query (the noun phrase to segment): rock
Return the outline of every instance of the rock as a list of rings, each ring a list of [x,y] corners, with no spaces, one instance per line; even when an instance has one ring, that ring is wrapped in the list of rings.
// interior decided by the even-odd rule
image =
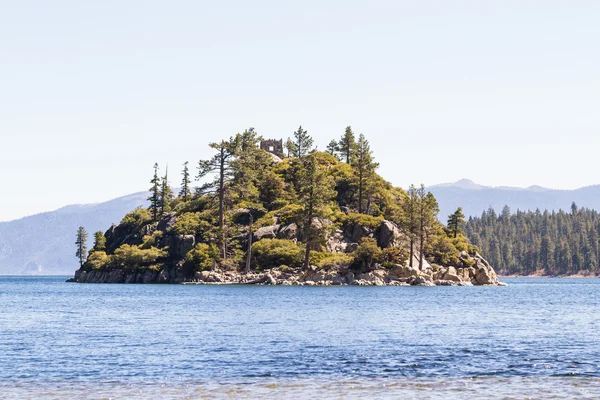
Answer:
[[[490,267],[480,267],[477,271],[475,278],[476,282],[481,285],[494,285],[498,284],[498,279],[496,274],[494,270]]]
[[[298,227],[296,223],[292,223],[292,224],[287,225],[280,229],[277,235],[277,238],[282,239],[293,240],[297,239],[298,235]]]
[[[355,223],[351,223],[345,227],[343,232],[344,236],[344,239],[348,242],[356,243],[360,243],[364,237],[369,237],[373,235],[373,231],[369,228]]]
[[[420,276],[420,272],[419,270],[415,268],[411,268],[407,266],[401,265],[397,265],[393,268],[392,273],[398,278],[405,278],[416,277]]]
[[[108,273],[105,279],[106,284],[107,283],[124,283],[124,271],[120,269],[116,269],[109,272]]]
[[[455,282],[461,282],[462,280],[458,275],[450,273],[446,273],[444,276],[444,280],[446,281]]]
[[[260,228],[254,232],[253,240],[255,241],[259,241],[263,239],[275,239],[277,236],[280,229],[280,225],[271,225],[273,226],[268,226]]]
[[[195,237],[192,235],[184,235],[186,236],[178,235],[180,236],[177,236],[178,247],[177,245],[178,251],[177,253],[179,257],[184,258],[189,251],[193,249],[196,243],[195,241]]]
[[[395,247],[400,244],[401,233],[399,229],[395,224],[390,221],[384,220],[381,224],[379,230],[378,245],[382,248],[386,248]]]
[[[169,231],[176,223],[177,219],[176,213],[175,212],[171,212],[164,215],[158,223],[157,228],[155,229],[165,232]]]
[[[169,273],[165,270],[164,269],[160,271],[158,278],[158,283],[169,283]]]
[[[432,280],[426,278],[422,276],[418,276],[420,277],[417,277],[410,282],[412,286],[435,286],[435,285]]]

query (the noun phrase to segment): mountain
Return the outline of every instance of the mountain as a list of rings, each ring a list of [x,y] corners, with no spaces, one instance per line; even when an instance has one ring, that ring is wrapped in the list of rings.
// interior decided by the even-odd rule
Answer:
[[[126,213],[140,206],[146,205],[148,194],[144,191],[97,204],[70,205],[54,211],[39,214],[8,222],[0,222],[0,274],[63,274],[70,273],[77,268],[77,261],[75,255],[75,234],[79,226],[84,226],[89,234],[89,248],[92,244],[93,232],[100,230],[104,230],[113,223],[118,224]]]
[[[491,206],[498,214],[506,204],[515,212],[519,210],[525,211],[546,210],[569,210],[573,201],[580,207],[583,207],[600,210],[600,185],[591,186],[573,190],[559,190],[549,189],[538,186],[533,186],[526,188],[504,187],[492,187],[480,185],[467,179],[463,179],[457,182],[431,186],[428,188],[436,197],[440,206],[440,212],[439,216],[442,221],[458,207],[462,207],[466,216],[481,216],[482,212]]]

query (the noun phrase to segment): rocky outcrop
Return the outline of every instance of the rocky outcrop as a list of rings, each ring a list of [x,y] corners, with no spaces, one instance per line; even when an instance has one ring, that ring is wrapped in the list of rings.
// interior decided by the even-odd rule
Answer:
[[[253,238],[254,241],[259,241],[265,239],[276,239],[281,226],[279,225],[271,225],[273,226],[268,226],[257,229],[254,233]]]
[[[389,221],[383,221],[379,229],[378,239],[378,243],[379,247],[384,248],[396,247],[401,244],[401,239],[402,235],[399,228],[393,222]]]

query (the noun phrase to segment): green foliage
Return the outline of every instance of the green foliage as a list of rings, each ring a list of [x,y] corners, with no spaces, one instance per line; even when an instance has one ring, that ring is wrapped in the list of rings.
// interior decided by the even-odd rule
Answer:
[[[150,196],[147,200],[151,203],[149,209],[150,209],[153,221],[157,221],[159,217],[160,209],[160,195],[161,181],[158,172],[159,167],[157,162],[153,165],[154,170],[154,174],[151,181]]]
[[[253,244],[252,251],[253,265],[261,269],[269,269],[278,267],[282,265],[291,266],[297,266],[301,263],[302,255],[302,248],[294,242],[290,240],[276,239],[265,239]]]
[[[362,214],[351,213],[346,216],[345,223],[348,224],[356,224],[367,227],[374,230],[379,228],[384,220],[383,216],[375,217],[370,215]]]
[[[600,263],[600,214],[595,210],[580,208],[573,204],[570,210],[554,212],[536,210],[527,212],[519,211],[514,215],[507,206],[499,216],[491,207],[478,218],[470,218],[464,229],[466,234],[474,244],[480,248],[482,253],[493,266],[503,273],[527,275],[537,273],[552,275],[597,274]]]
[[[293,146],[289,149],[292,155],[295,157],[301,158],[307,155],[312,151],[314,142],[313,138],[309,135],[307,131],[300,126],[297,131],[294,132]]]
[[[198,243],[193,249],[186,254],[184,266],[186,275],[189,276],[198,271],[211,270],[214,259],[217,263],[219,260],[219,252],[215,245],[209,245],[202,243]]]
[[[163,236],[163,232],[157,230],[152,233],[152,235],[147,235],[143,237],[143,242],[141,246],[139,247],[142,249],[149,249],[153,247],[158,247],[158,245],[160,240]]]
[[[353,267],[356,269],[364,270],[368,270],[372,268],[375,263],[381,262],[382,257],[383,253],[381,248],[377,244],[376,240],[372,238],[363,238],[358,248],[355,252],[355,261]]]
[[[75,245],[77,246],[76,255],[80,263],[80,267],[83,266],[87,256],[87,242],[88,234],[84,228],[85,227],[79,227],[76,236],[76,240]]]
[[[395,247],[393,248],[389,248],[383,249],[380,260],[383,266],[388,268],[395,265],[404,265],[408,259],[408,255],[405,249]]]
[[[344,133],[337,145],[337,148],[343,160],[348,164],[352,163],[356,146],[355,136],[350,126],[346,127],[346,128]]]
[[[435,237],[432,243],[430,252],[431,260],[435,263],[439,265],[448,266],[460,266],[460,252],[454,245],[451,239],[444,235],[439,235]]]
[[[180,188],[179,196],[185,201],[186,201],[190,198],[191,194],[190,179],[189,167],[188,166],[189,162],[187,160],[183,165],[181,189]]]
[[[311,265],[315,265],[320,268],[325,268],[323,269],[332,268],[347,267],[353,264],[355,260],[353,256],[348,254],[342,253],[313,252],[311,255]]]
[[[127,226],[131,228],[140,228],[150,223],[153,219],[151,212],[152,211],[139,207],[133,211],[125,215],[125,217],[121,220],[120,224]]]
[[[155,263],[160,258],[166,257],[166,252],[154,247],[147,249],[143,249],[137,246],[125,244],[115,250],[115,251],[111,258],[110,265],[121,266],[132,268],[136,268]]]
[[[172,229],[174,233],[181,235],[197,235],[200,233],[203,226],[202,222],[201,213],[195,212],[187,212],[179,215],[175,224]]]
[[[465,224],[464,215],[460,206],[455,212],[448,217],[448,221],[447,228],[455,239],[461,231],[461,227]]]
[[[108,264],[110,260],[108,255],[103,251],[94,251],[89,255],[88,259],[85,264],[85,268],[96,270],[102,269],[104,267]]]
[[[94,243],[93,250],[94,252],[101,251],[105,251],[106,249],[106,239],[103,232],[99,231],[97,231],[94,235]]]

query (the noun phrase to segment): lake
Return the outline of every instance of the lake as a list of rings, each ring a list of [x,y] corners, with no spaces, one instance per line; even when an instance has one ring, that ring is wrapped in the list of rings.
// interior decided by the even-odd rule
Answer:
[[[176,285],[107,285],[64,283],[66,277],[0,277],[0,398],[157,398],[400,398],[549,398],[600,397],[600,279],[502,279],[508,287],[303,287]]]

